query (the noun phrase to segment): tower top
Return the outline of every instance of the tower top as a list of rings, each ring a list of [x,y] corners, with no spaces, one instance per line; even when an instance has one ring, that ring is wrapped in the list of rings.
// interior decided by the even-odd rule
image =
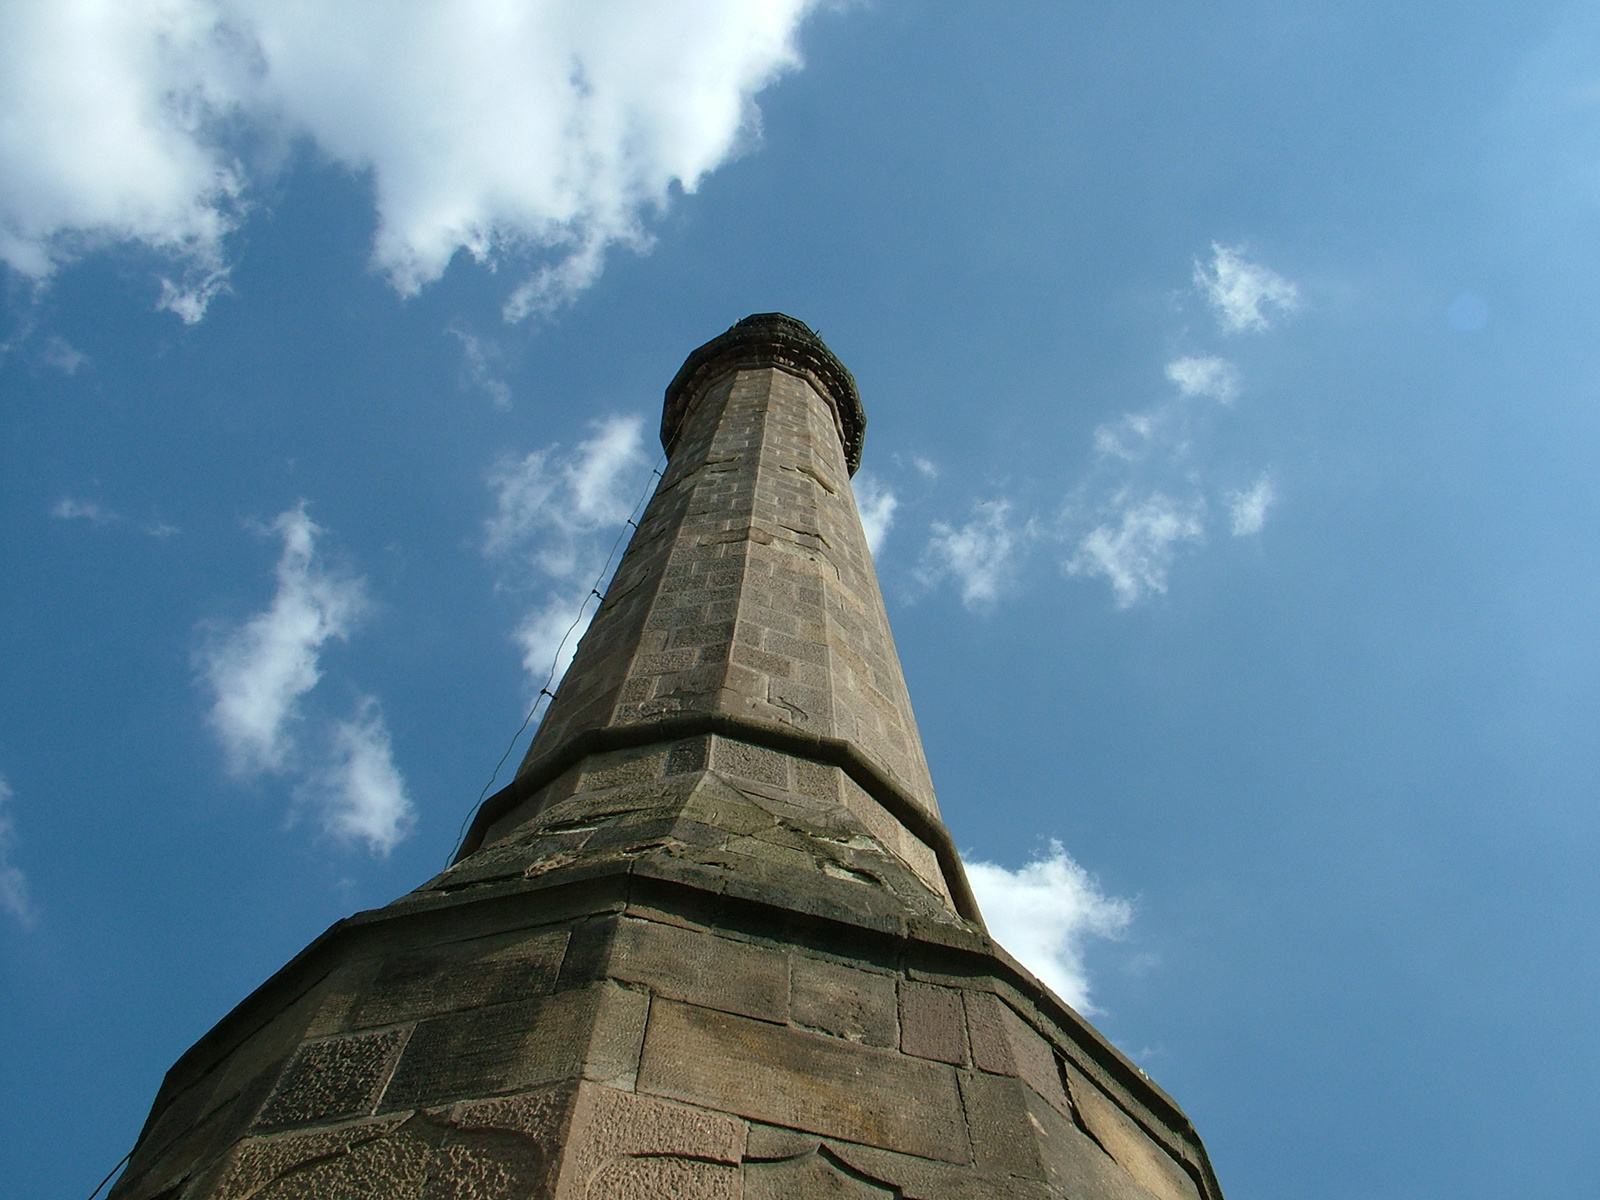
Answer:
[[[847,469],[852,476],[860,466],[866,418],[854,377],[808,325],[783,313],[761,313],[748,316],[690,354],[666,390],[661,432],[662,447],[671,454],[688,411],[698,398],[717,378],[741,369],[776,367],[806,379],[830,406],[844,451]]]

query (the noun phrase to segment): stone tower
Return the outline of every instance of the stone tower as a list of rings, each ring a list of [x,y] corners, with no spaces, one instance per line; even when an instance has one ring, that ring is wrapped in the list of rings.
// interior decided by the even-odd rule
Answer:
[[[749,318],[692,354],[667,391],[662,433],[670,464],[514,782],[482,806],[454,866],[403,899],[337,923],[208,1032],[169,1072],[116,1195],[120,1200],[346,1199],[505,1200],[1069,1197],[1075,1200],[1222,1200],[1203,1147],[1180,1109],[1137,1068],[989,938],[940,814],[851,488],[865,421],[853,378],[806,325],[772,313]]]

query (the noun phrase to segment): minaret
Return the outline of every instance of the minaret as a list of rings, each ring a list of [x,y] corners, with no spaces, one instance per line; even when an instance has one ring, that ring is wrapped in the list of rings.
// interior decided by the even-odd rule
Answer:
[[[1204,1148],[1178,1107],[1096,1031],[988,938],[936,799],[849,480],[859,462],[865,418],[853,378],[807,326],[779,314],[751,316],[692,354],[667,390],[662,432],[669,465],[514,782],[483,805],[452,868],[389,906],[339,922],[227,1016],[171,1069],[115,1196],[127,1200],[275,1200],[360,1197],[497,1200],[1071,1197],[1075,1200],[1221,1200]]]

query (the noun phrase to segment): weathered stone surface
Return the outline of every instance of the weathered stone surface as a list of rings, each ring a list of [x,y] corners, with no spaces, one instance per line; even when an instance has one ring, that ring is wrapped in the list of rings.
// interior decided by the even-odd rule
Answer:
[[[1112,1102],[1078,1071],[1069,1066],[1067,1072],[1074,1107],[1090,1135],[1138,1184],[1161,1200],[1199,1200],[1198,1189],[1188,1173]]]
[[[1044,1180],[1046,1175],[1029,1120],[1024,1086],[1016,1079],[989,1075],[979,1072],[961,1072],[960,1083],[976,1163],[983,1170],[1011,1176]]]
[[[332,1120],[371,1113],[409,1030],[390,1030],[381,1033],[324,1039],[303,1045],[280,1078],[257,1119],[257,1127],[266,1128]]]
[[[775,950],[655,922],[627,918],[620,921],[612,946],[608,971],[612,978],[646,984],[655,995],[780,1023],[788,1019],[789,966],[787,956]]]
[[[901,1048],[906,1054],[962,1066],[968,1061],[965,1017],[960,992],[953,989],[903,980],[899,987]]]
[[[637,993],[602,984],[543,998],[445,1015],[417,1024],[379,1107],[384,1111],[432,1106],[463,1098],[488,1096],[580,1076],[611,1082],[632,1082],[649,999]]]
[[[953,1069],[844,1042],[833,1038],[676,1003],[657,1001],[653,1006],[639,1074],[638,1090],[774,1124],[785,1125],[947,1161],[966,1161],[970,1156]]]
[[[744,1121],[606,1087],[581,1085],[555,1196],[559,1200],[606,1197],[649,1199],[678,1196],[686,1200],[736,1200],[739,1195],[739,1168],[747,1135]]]
[[[532,936],[514,935],[510,938],[485,939],[483,946],[470,943],[389,957],[377,973],[350,1020],[353,1028],[387,1025],[451,1011],[525,999],[552,991],[569,935],[564,929]]]
[[[891,1048],[898,1044],[897,997],[893,976],[802,955],[794,958],[791,965],[791,1012],[794,1023],[872,1046]]]
[[[240,1145],[210,1194],[221,1200],[326,1200],[330,1198],[381,1197],[385,1200],[432,1200],[450,1197],[462,1200],[523,1200],[547,1192],[551,1168],[551,1140],[526,1131],[487,1127],[462,1128],[424,1115],[363,1124],[333,1130],[252,1140]]]
[[[991,993],[968,990],[964,993],[974,1064],[985,1071],[1021,1077],[1038,1094],[1063,1114],[1070,1114],[1071,1108],[1064,1087],[1056,1053],[1043,1037],[1001,1000]]]
[[[854,1169],[824,1146],[797,1157],[767,1162],[746,1163],[744,1176],[746,1200],[897,1200],[897,1189]]]

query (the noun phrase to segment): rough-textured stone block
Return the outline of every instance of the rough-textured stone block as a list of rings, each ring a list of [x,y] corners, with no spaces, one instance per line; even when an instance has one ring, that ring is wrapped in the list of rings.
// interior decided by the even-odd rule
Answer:
[[[585,1084],[580,1088],[555,1195],[557,1200],[598,1197],[679,1198],[683,1200],[739,1200],[739,1166],[745,1143],[745,1122],[733,1118],[608,1088]]]
[[[888,1151],[833,1140],[826,1143],[827,1150],[840,1161],[869,1178],[883,1181],[894,1189],[895,1196],[904,1200],[1061,1200],[1062,1193],[1055,1191],[1046,1182],[979,1168],[974,1165],[955,1166]],[[1070,1193],[1072,1200],[1103,1200],[1098,1195]]]
[[[626,917],[618,923],[608,968],[611,977],[643,984],[660,996],[776,1022],[788,1020],[789,963],[782,952],[699,931]]]
[[[952,989],[902,980],[899,988],[900,1010],[900,1046],[904,1053],[961,1066],[967,1062],[966,1026],[960,992]]]
[[[898,1020],[895,981],[892,977],[855,967],[800,955],[791,960],[791,1017],[795,1023],[869,1045],[888,1048],[898,1045]]]
[[[381,1197],[385,1200],[429,1200],[446,1197],[480,1200],[517,1200],[548,1193],[551,1163],[550,1146],[526,1132],[491,1128],[463,1128],[429,1117],[414,1115],[406,1119],[341,1127],[337,1130],[252,1140],[241,1145],[223,1172],[212,1195],[219,1200],[325,1200],[329,1198]]]
[[[256,1120],[257,1127],[269,1128],[362,1115],[372,1111],[408,1030],[389,1030],[381,1033],[330,1038],[304,1045],[291,1060]]]
[[[947,1161],[966,1161],[969,1153],[954,1072],[946,1067],[805,1032],[666,1001],[654,1003],[639,1072],[639,1090],[775,1124],[789,1126]]]

